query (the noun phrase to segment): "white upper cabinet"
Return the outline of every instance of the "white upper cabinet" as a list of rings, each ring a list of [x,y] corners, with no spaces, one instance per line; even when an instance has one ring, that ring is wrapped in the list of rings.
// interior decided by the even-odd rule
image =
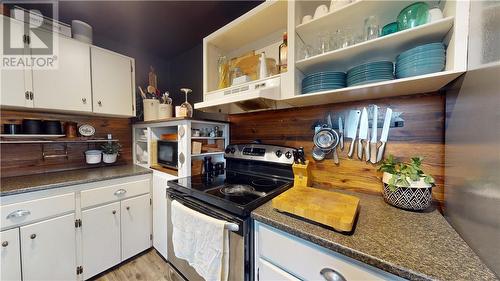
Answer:
[[[30,97],[30,91],[32,91],[31,68],[27,69],[9,69],[1,68],[1,79],[0,104],[5,106],[28,107],[33,107],[33,101]],[[16,20],[0,16],[0,31],[2,38],[6,38],[4,32],[4,24],[9,20],[10,30],[9,42],[12,47],[22,48],[24,46],[23,51],[25,55],[29,56],[29,50],[25,42],[25,35],[22,23]],[[0,46],[1,53],[4,54],[4,45],[3,42]]]
[[[58,60],[58,65],[56,69],[43,70],[33,69],[34,107],[38,108],[58,110],[66,110],[86,112],[92,112],[91,72],[90,65],[90,54],[89,45],[80,42],[63,36],[58,36],[58,50],[57,54]]]
[[[135,116],[134,103],[134,71],[134,61],[130,58],[99,48],[92,46],[91,51],[92,77],[93,108],[96,113],[127,116]]]

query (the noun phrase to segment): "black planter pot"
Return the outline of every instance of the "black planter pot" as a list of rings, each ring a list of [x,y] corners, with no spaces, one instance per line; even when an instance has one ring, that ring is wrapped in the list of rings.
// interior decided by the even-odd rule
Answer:
[[[38,119],[23,119],[22,124],[22,128],[23,134],[42,134],[42,121]]]
[[[58,120],[44,120],[42,123],[42,130],[44,134],[51,135],[61,135],[62,133],[62,126],[60,121]]]

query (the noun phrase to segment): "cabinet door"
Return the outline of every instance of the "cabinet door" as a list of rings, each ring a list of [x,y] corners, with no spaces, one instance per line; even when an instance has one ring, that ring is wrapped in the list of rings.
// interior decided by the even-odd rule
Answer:
[[[76,280],[76,235],[74,222],[76,217],[73,213],[66,215],[25,226],[20,228],[21,242],[22,272],[22,277],[23,281],[34,280]]]
[[[132,60],[124,56],[108,51],[93,47],[91,47],[92,83],[93,105],[93,111],[97,113],[109,114],[127,116],[133,116],[133,88],[132,78],[134,80],[132,68]]]
[[[82,211],[82,244],[83,266],[83,278],[87,279],[121,262],[120,249],[120,202],[116,202],[110,204]]]
[[[57,68],[53,69],[33,69],[34,107],[37,108],[67,110],[85,112],[92,112],[90,61],[90,49],[89,45],[62,36],[58,36]],[[40,32],[39,36],[47,36],[49,33]]]
[[[29,97],[29,93],[32,89],[31,68],[27,68],[19,67],[14,69],[2,67],[0,71],[1,73],[1,79],[0,104],[4,106],[27,107],[33,107],[33,102]],[[24,56],[30,58],[30,53],[28,48],[24,42],[24,27],[22,22],[6,17],[0,17],[0,32],[2,32],[2,38],[8,34],[5,34],[4,26],[9,20],[9,29],[10,35],[8,39],[11,47],[14,48],[23,48]],[[3,42],[0,46],[1,53],[4,54],[4,45]]]
[[[167,181],[177,178],[157,171],[153,171],[153,192],[152,196],[153,200],[153,245],[158,252],[166,259],[167,257],[167,206],[166,197]]]
[[[1,253],[0,274],[0,280],[21,280],[21,264],[20,249],[19,232],[19,228],[9,230],[0,232]]]
[[[291,281],[299,281],[299,279],[298,279],[286,272],[279,268],[264,260],[259,258],[258,265],[258,275],[257,280],[264,281],[275,281],[279,280],[286,281],[284,280]]]
[[[141,196],[121,201],[121,218],[122,256],[122,260],[127,259],[151,247],[151,223],[152,219],[151,215],[150,194],[146,194]]]

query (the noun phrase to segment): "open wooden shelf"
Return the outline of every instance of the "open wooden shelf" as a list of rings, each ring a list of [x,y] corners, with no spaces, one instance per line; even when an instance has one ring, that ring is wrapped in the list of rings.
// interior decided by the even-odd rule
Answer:
[[[191,137],[192,140],[221,140],[225,139],[225,137]]]
[[[24,144],[37,143],[46,144],[55,143],[53,144],[60,143],[97,143],[112,142],[116,142],[119,140],[115,139],[110,139],[112,140],[104,139],[62,139],[64,138],[57,139],[53,139],[49,140],[45,139],[29,139],[31,140],[25,139],[8,139],[8,137],[2,137],[1,141],[0,139],[0,144]]]
[[[282,101],[294,106],[307,106],[352,101],[374,99],[415,94],[432,92],[437,91],[462,74],[464,71],[443,71],[434,73],[418,76],[392,80],[357,86],[342,88],[343,89],[330,90],[300,95]]]
[[[224,151],[219,151],[221,152],[209,152],[198,154],[192,154],[193,159],[195,157],[202,157],[207,156],[220,155],[224,154]]]
[[[454,17],[448,17],[435,22],[422,25],[415,28],[409,29],[360,43],[344,48],[335,50],[308,58],[300,60],[296,62],[296,67],[304,73],[308,73],[327,70],[346,71],[350,68],[368,62],[378,60],[385,60],[394,61],[396,56],[404,51],[422,44],[437,42],[441,42],[453,26],[454,21]]]

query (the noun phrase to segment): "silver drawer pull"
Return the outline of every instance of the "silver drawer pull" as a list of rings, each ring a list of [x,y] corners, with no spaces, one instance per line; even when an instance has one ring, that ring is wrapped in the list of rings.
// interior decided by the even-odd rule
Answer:
[[[115,195],[117,196],[125,194],[127,191],[123,189],[120,189],[116,191],[115,190],[114,195]]]
[[[320,273],[323,277],[325,281],[346,281],[346,280],[339,272],[334,270],[330,268],[323,268],[320,272]]]
[[[27,210],[17,210],[7,215],[6,219],[12,219],[26,216],[31,214],[31,212]]]

